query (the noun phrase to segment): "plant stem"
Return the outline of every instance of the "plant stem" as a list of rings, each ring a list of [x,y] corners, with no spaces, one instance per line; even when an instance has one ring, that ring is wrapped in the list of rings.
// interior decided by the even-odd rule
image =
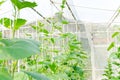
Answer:
[[[13,79],[14,77],[15,70],[18,62],[19,61],[13,61],[13,65],[12,74]]]
[[[12,30],[12,39],[14,39],[15,35],[15,30]]]

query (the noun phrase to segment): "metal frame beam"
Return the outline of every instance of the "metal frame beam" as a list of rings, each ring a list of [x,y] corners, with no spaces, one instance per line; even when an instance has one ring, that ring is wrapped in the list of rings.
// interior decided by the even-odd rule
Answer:
[[[52,0],[50,0],[50,1],[59,12],[60,10],[59,9]]]
[[[71,14],[75,20],[77,20],[73,12],[68,3],[67,1],[66,4]]]

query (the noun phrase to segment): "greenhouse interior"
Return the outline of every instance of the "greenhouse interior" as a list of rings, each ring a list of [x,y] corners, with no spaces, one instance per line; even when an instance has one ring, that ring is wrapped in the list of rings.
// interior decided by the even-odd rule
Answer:
[[[120,22],[120,0],[0,0],[0,80],[120,80]]]

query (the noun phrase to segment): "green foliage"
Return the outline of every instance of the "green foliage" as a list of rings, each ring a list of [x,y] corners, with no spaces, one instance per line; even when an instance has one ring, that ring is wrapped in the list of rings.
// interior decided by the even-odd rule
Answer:
[[[6,0],[1,0],[0,3],[1,6],[5,1]]]
[[[51,38],[51,42],[54,44],[55,43],[55,39],[53,38]]]
[[[49,31],[48,33],[48,30],[43,27],[37,26],[32,26],[32,28],[39,32],[43,33],[47,35],[48,35]]]
[[[17,30],[27,22],[25,19],[16,18],[18,19],[14,20],[14,30]]]
[[[117,48],[119,49],[115,52],[111,53],[110,58],[115,59],[119,59],[120,57],[120,47]]]
[[[9,28],[9,30],[12,26],[13,21],[11,19],[7,18],[3,18],[0,20],[0,24],[1,24],[7,28]]]
[[[112,64],[109,58],[108,63],[108,64],[104,72],[106,73],[102,74],[106,77],[105,80],[107,79],[108,80],[112,80],[113,76]]]
[[[26,23],[26,20],[24,19],[18,18],[15,20],[14,20],[7,18],[3,18],[1,19],[0,20],[0,24],[1,24],[7,28],[11,29],[9,28],[16,30],[17,30]],[[13,26],[12,27],[12,25],[13,25]]]
[[[2,31],[0,31],[0,39],[2,39]]]
[[[0,40],[0,56],[1,54],[0,58],[1,60],[14,59],[20,59],[28,57],[39,53],[40,51],[39,52],[39,47],[38,43],[34,42],[36,41],[25,39],[13,39],[11,40],[7,39],[4,39]]]
[[[28,8],[26,7],[30,8],[33,8],[37,6],[38,5],[34,2],[31,2],[19,0],[11,0],[12,3],[20,10],[24,8]]]
[[[38,72],[43,73],[48,76],[51,78],[49,79],[57,80],[55,79],[66,80],[84,80],[85,78],[85,74],[83,69],[85,66],[86,61],[85,63],[87,57],[86,54],[82,48],[81,45],[80,41],[78,41],[76,35],[72,33],[63,33],[62,30],[62,26],[60,30],[59,27],[58,29],[59,25],[67,24],[67,22],[63,23],[55,22],[53,19],[53,23],[50,24],[52,25],[48,25],[53,29],[47,33],[43,30],[42,32],[42,29],[48,30],[44,27],[47,26],[49,26],[40,22],[38,23],[41,25],[35,26],[33,24],[32,28],[38,32],[38,34],[41,34],[43,35],[41,37],[41,35],[39,36],[39,40],[43,42],[41,45],[43,46],[40,47],[42,56],[43,56],[39,62],[38,60],[39,65],[38,70]],[[54,34],[54,33],[56,30],[62,32],[53,38]],[[59,46],[60,48],[60,50],[54,47],[55,46]],[[57,43],[60,43],[60,44],[61,45],[57,45]],[[51,50],[51,45],[53,45],[52,49]],[[38,63],[33,63],[34,65]],[[60,42],[65,42],[63,43]],[[54,54],[54,58],[53,56]],[[42,33],[45,33],[43,34]],[[62,75],[63,74],[65,75]]]
[[[74,80],[78,79],[79,80],[84,80],[85,78],[85,76],[83,68],[85,65],[85,61],[87,57],[85,52],[82,49],[81,44],[77,39],[75,35],[71,33],[62,33],[56,38],[44,35],[45,39],[43,39],[43,42],[46,42],[41,44],[43,46],[45,46],[40,49],[44,51],[41,51],[41,53],[46,53],[46,55],[41,59],[43,60],[38,63],[41,65],[43,66],[37,70],[41,73],[43,73],[47,75],[52,79],[54,80],[58,79],[63,80],[61,79],[66,80],[70,79]],[[61,51],[57,50],[55,49],[57,48],[52,48],[52,51],[51,48],[49,48],[48,44],[52,44],[54,45],[58,42],[62,42],[60,41],[65,41],[65,43],[60,46]],[[54,54],[54,57],[52,57],[50,53]],[[53,32],[49,32],[49,34],[51,33]],[[43,32],[38,32],[41,33]],[[65,75],[60,75],[63,74]],[[47,47],[46,45],[47,43]],[[39,31],[39,28],[38,29]]]
[[[62,3],[61,8],[64,9],[65,8],[66,0],[62,0]]]
[[[36,80],[50,80],[50,79],[43,75],[38,73],[33,72],[23,71],[25,73],[30,76]]]
[[[8,73],[7,69],[0,67],[0,80],[13,80],[9,73]]]
[[[112,42],[107,49],[108,51],[112,49],[115,45],[115,44],[116,43]]]
[[[43,27],[44,25],[44,24],[39,22],[38,26],[34,26],[33,24],[32,28],[37,31],[38,31],[38,34],[40,32],[45,34],[48,35],[49,33],[49,31]]]
[[[62,24],[68,24],[69,22],[65,20],[62,20]]]
[[[120,78],[114,77],[110,80],[120,80]]]
[[[112,34],[112,38],[116,37],[119,33],[120,32],[115,32]]]
[[[106,73],[104,74],[103,74],[106,78],[102,80],[107,80],[105,79],[110,80],[119,80],[120,78],[120,69],[119,71],[120,65],[120,46],[116,47],[115,45],[119,43],[117,43],[115,41],[111,43],[107,50],[109,51],[110,50],[113,48],[116,48],[114,49],[118,48],[117,49],[117,50],[111,53],[109,57],[110,61],[109,59],[108,64],[104,72]],[[116,40],[119,42],[119,39],[120,35],[119,37],[120,32],[115,32],[114,34],[113,32],[112,38],[118,39]],[[115,69],[112,69],[113,68]],[[114,75],[114,76],[113,77],[113,75]]]
[[[18,18],[14,20],[7,18],[4,18],[0,19],[0,24],[1,24],[5,27],[12,30],[12,34],[13,36],[11,37],[14,37],[16,30],[17,30],[24,25],[27,21],[24,19]]]

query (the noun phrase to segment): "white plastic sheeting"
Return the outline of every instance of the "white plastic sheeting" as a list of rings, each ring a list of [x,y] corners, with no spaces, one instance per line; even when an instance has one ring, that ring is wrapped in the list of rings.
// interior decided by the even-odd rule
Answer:
[[[111,17],[115,12],[117,8],[118,8],[120,4],[120,0],[67,0],[68,3],[73,13],[77,20],[85,21],[90,22],[108,22]],[[43,16],[48,17],[54,16],[54,14],[60,10],[60,5],[62,1],[63,0],[52,0],[54,2],[55,6],[50,2],[50,0],[27,0],[29,1],[33,1],[37,2],[38,6],[35,9],[40,12]],[[8,0],[1,6],[0,7],[0,18],[3,17],[10,17],[12,16],[12,12],[13,10],[12,6],[10,2],[10,0]],[[21,14],[20,16],[28,20],[28,22],[34,21],[34,20],[38,19],[42,19],[41,17],[36,14],[33,10],[27,8],[23,10],[21,10]],[[66,5],[66,9],[64,11],[64,16],[69,19],[74,19],[67,7]],[[119,22],[119,19],[118,19],[114,22]],[[58,9],[55,8],[57,7]]]

